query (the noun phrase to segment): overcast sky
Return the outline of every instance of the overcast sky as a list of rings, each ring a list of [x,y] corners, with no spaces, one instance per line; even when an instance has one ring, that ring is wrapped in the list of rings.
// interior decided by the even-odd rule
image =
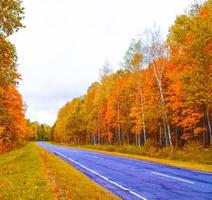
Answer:
[[[23,79],[20,83],[19,89],[23,96],[28,106],[27,115],[31,120],[52,125],[56,119],[59,108],[72,98],[80,96],[84,94],[91,83],[99,79],[99,70],[107,59],[114,69],[118,69],[119,65],[125,53],[129,46],[131,39],[143,32],[146,28],[151,27],[155,24],[161,27],[162,32],[164,36],[167,34],[169,26],[174,23],[176,16],[183,13],[194,0],[59,0],[25,0],[24,3],[26,17],[24,23],[27,27],[21,30],[12,38],[12,42],[17,46],[19,69]]]

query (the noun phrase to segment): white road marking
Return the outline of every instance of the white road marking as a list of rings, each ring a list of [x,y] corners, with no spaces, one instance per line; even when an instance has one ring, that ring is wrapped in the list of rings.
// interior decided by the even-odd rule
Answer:
[[[193,184],[194,184],[194,182],[188,181],[188,180],[175,177],[164,174],[159,173],[155,172],[151,172],[154,174],[162,176],[173,179],[177,180],[188,183]]]
[[[81,167],[94,174],[98,176],[108,182],[118,187],[123,190],[127,191],[131,194],[143,200],[147,200],[147,198],[143,197],[127,188],[126,188],[115,182],[111,180],[110,180],[106,177],[88,168],[81,164],[66,156],[60,153],[53,150],[49,150],[51,151],[58,155],[59,155],[64,158],[72,162]]]
[[[92,156],[93,158],[102,159],[101,157],[96,156]]]
[[[80,153],[78,151],[74,150],[72,150],[72,152],[76,153]]]

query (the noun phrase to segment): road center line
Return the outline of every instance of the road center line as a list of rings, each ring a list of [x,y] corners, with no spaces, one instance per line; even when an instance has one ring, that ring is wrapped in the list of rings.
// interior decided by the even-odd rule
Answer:
[[[177,180],[188,183],[193,184],[194,184],[194,182],[188,181],[188,180],[175,177],[164,174],[159,173],[155,172],[151,172],[154,174],[162,176],[173,179]]]
[[[88,168],[81,164],[66,156],[62,154],[51,149],[50,151],[51,151],[56,154],[74,163],[82,168],[83,168],[99,177],[112,184],[118,187],[123,190],[127,191],[131,194],[143,200],[148,200],[144,197],[143,197],[136,193],[132,191],[127,188],[124,187],[117,183],[102,175]]]
[[[102,159],[102,158],[96,156],[92,156],[93,158]]]

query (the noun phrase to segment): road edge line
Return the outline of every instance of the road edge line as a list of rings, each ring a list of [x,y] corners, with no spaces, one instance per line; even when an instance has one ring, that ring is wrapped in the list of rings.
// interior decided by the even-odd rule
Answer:
[[[58,155],[72,162],[81,167],[94,174],[97,176],[98,176],[108,182],[116,186],[125,191],[127,191],[131,194],[143,200],[148,200],[148,199],[140,195],[135,192],[132,191],[127,188],[124,187],[117,183],[102,175],[92,170],[72,159],[60,153],[53,150],[50,150],[57,155]]]

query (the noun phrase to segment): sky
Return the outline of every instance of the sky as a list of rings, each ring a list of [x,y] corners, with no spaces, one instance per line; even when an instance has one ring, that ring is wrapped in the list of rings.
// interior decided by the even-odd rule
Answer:
[[[19,89],[28,108],[26,115],[30,120],[51,125],[55,122],[59,109],[67,102],[76,97],[84,95],[92,82],[99,80],[99,72],[105,62],[109,62],[114,70],[118,69],[129,46],[132,39],[136,37],[147,29],[152,27],[156,24],[160,27],[164,37],[167,35],[169,27],[174,23],[176,16],[182,14],[194,0],[89,0],[25,0],[23,4],[25,8],[25,15],[24,24],[26,27],[14,35],[11,40],[16,46],[18,55],[19,71],[22,75],[22,81],[20,81]]]

